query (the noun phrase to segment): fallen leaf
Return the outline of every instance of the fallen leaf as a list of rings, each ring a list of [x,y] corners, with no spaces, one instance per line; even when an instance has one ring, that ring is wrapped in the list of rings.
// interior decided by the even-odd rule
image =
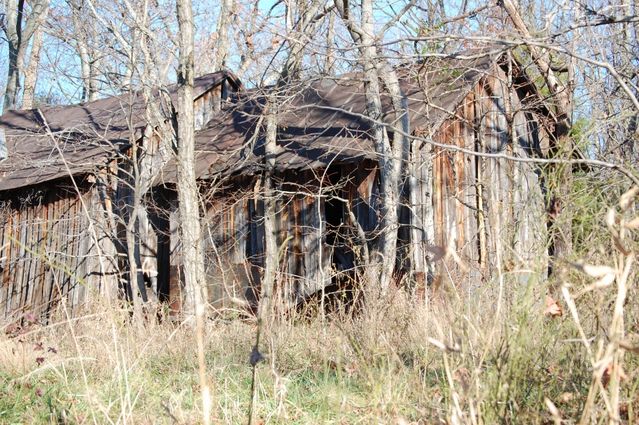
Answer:
[[[577,298],[588,292],[598,289],[609,287],[615,281],[616,275],[614,274],[608,274],[603,277],[592,284],[585,287],[576,294],[574,298]]]
[[[552,416],[555,423],[557,424],[561,424],[561,417],[559,411],[555,405],[549,398],[545,397],[544,401],[546,406],[548,410]]]
[[[611,379],[613,372],[615,368],[611,361],[606,367],[602,376],[602,383],[605,389],[607,387]],[[628,379],[628,378],[621,366],[617,366],[618,370],[619,381],[622,382]]]
[[[455,342],[451,345],[445,343],[436,339],[430,337],[426,339],[428,342],[436,347],[441,350],[447,352],[460,352],[461,350],[461,346],[459,342]]]
[[[575,396],[573,393],[569,392],[565,392],[561,394],[560,395],[558,399],[561,403],[567,403],[573,400],[574,400]]]
[[[546,307],[544,311],[544,315],[547,315],[553,317],[561,317],[563,314],[563,310],[556,300],[555,300],[551,297],[547,295],[546,298],[545,303]]]
[[[610,286],[614,281],[616,277],[614,273],[612,273],[604,276],[596,282],[594,284],[594,288],[597,289],[604,288]]]
[[[613,208],[610,208],[607,213],[606,218],[606,223],[609,228],[612,228],[614,225],[616,220],[616,216],[615,212]]]

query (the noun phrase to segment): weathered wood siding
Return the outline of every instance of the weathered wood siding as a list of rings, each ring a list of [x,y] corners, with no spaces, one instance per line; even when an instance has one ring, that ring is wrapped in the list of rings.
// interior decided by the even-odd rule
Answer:
[[[504,70],[496,67],[495,72],[480,82],[431,136],[428,129],[419,129],[419,136],[431,137],[438,144],[455,146],[468,152],[437,147],[419,139],[413,142],[406,186],[412,191],[402,196],[399,250],[399,268],[414,266],[412,277],[418,284],[450,277],[455,285],[471,288],[494,276],[497,267],[525,279],[530,269],[545,270],[546,217],[541,172],[535,164],[499,158],[485,158],[472,153],[502,154],[523,159],[544,154],[541,145],[546,136],[537,116],[538,110],[521,98]],[[375,161],[363,160],[356,163],[334,164],[328,170],[290,171],[279,174],[276,227],[278,236],[279,260],[276,293],[289,302],[297,302],[335,282],[340,273],[350,273],[357,264],[355,257],[359,240],[347,210],[351,208],[357,223],[365,233],[369,249],[375,249],[379,232],[381,203],[379,171]],[[263,197],[259,176],[223,178],[223,186],[202,188],[206,205],[203,231],[211,303],[218,307],[233,306],[238,299],[255,302],[264,263]],[[162,225],[166,237],[157,239],[158,285],[168,291],[173,306],[179,306],[180,268],[178,224],[175,204],[166,200],[159,203],[170,209]]]
[[[82,184],[79,195],[69,182],[52,186],[42,186],[4,195],[1,200],[0,245],[0,316],[15,317],[27,312],[45,318],[54,307],[64,304],[69,314],[74,314],[91,295],[100,293],[109,296],[117,294],[117,277],[114,252],[111,241],[105,232],[105,218],[101,211],[102,202],[94,186]]]
[[[221,86],[217,86],[206,92],[194,101],[194,107],[195,129],[196,131],[202,129],[213,117],[215,113],[219,111],[221,98],[226,95],[226,89]],[[223,85],[227,84],[225,81]]]
[[[449,247],[459,256],[460,262],[450,256],[434,264],[438,274],[452,277],[457,284],[475,286],[491,276],[498,266],[498,258],[503,271],[542,270],[546,260],[544,246],[546,227],[546,219],[540,170],[537,165],[500,158],[487,158],[449,149],[426,147],[419,155],[422,165],[418,172],[420,203],[416,220],[423,230],[423,251],[431,262],[438,259]],[[540,141],[544,136],[532,110],[518,98],[516,91],[508,89],[508,78],[503,71],[485,79],[465,98],[454,116],[446,121],[434,137],[434,141],[481,153],[502,154],[519,158],[530,158],[538,152]]]
[[[263,201],[258,177],[251,179],[246,178],[234,180],[232,189],[221,189],[208,198],[207,207],[204,218],[204,246],[211,301],[218,307],[227,306],[235,300],[247,298],[251,303],[255,301],[262,273],[264,257]],[[299,180],[305,182],[304,187],[292,182],[291,176],[281,176],[275,221],[280,262],[278,269],[277,283],[280,294],[292,302],[296,302],[328,285],[331,279],[330,266],[332,248],[326,245],[326,223],[324,215],[325,198],[312,173],[297,173]]]
[[[29,312],[46,318],[54,307],[63,304],[72,316],[93,293],[99,293],[116,300],[129,277],[126,244],[126,226],[134,219],[135,259],[145,281],[149,298],[169,301],[174,309],[179,310],[181,305],[180,260],[177,207],[173,192],[147,196],[152,186],[164,183],[155,181],[157,173],[173,155],[170,139],[162,143],[155,129],[147,126],[142,137],[133,144],[136,148],[114,154],[113,161],[83,181],[77,191],[71,179],[62,178],[34,187],[28,187],[0,193],[0,318],[17,316]],[[194,101],[195,129],[201,130],[220,109],[221,101],[227,96],[228,82],[224,82],[206,91]],[[135,215],[132,206],[136,191],[144,194]],[[238,254],[245,246],[240,244],[229,264],[240,263],[244,257]],[[246,219],[240,215],[230,223],[241,222]],[[134,157],[138,167],[132,167]]]

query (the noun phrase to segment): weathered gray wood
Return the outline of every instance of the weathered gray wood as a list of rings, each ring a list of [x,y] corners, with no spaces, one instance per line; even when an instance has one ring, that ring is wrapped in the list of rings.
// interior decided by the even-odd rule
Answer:
[[[22,296],[22,291],[27,291],[30,283],[25,279],[26,275],[25,273],[26,253],[26,247],[25,243],[27,239],[29,212],[29,208],[21,211],[19,227],[19,236],[17,242],[19,246],[19,256],[16,265],[17,272],[16,275],[16,285],[14,285],[13,301],[16,309],[23,311],[24,306]]]
[[[17,248],[14,239],[16,236],[17,223],[15,222],[19,220],[19,211],[16,211],[11,217],[8,226],[7,245],[8,243],[7,256],[7,262],[8,266],[6,272],[4,282],[6,286],[5,309],[7,317],[12,312],[11,303],[13,288],[15,281],[15,271],[14,264],[16,260],[16,250]]]
[[[326,222],[322,215],[321,201],[316,196],[307,196],[302,199],[304,199],[303,218],[302,247],[303,247],[305,271],[302,281],[303,285],[300,289],[298,301],[300,301],[309,295],[320,291],[326,284],[326,277],[323,271],[326,263],[320,263],[320,261],[324,262],[328,254],[325,248],[323,236],[326,231]]]
[[[32,251],[36,253],[36,257],[31,259],[32,265],[31,278],[34,283],[34,289],[31,293],[29,299],[29,303],[36,311],[41,312],[45,309],[41,302],[40,297],[43,280],[41,265],[43,261],[43,240],[46,229],[46,213],[45,206],[46,200],[44,194],[38,201],[35,214],[36,220],[32,225],[35,227],[35,236],[32,242]]]
[[[13,200],[2,226],[2,241],[11,242],[1,251],[4,258],[0,296],[0,306],[3,316],[28,311],[46,318],[53,307],[63,301],[72,315],[88,299],[89,289],[90,263],[97,254],[97,250],[92,249],[94,238],[88,228],[95,207],[91,202],[94,192],[88,188],[80,188],[82,195],[77,194],[75,189],[42,187],[35,188]],[[86,205],[91,205],[90,211],[84,211],[80,197]]]
[[[49,256],[48,249],[51,245],[51,241],[52,229],[55,217],[54,212],[53,197],[51,193],[47,192],[44,197],[44,201],[46,206],[45,227],[45,232],[43,236],[42,251],[43,258],[42,261],[42,282],[40,286],[39,293],[40,305],[43,310],[47,308],[49,300],[48,297],[48,287],[52,286],[51,269],[49,262]],[[47,286],[46,282],[50,282]]]
[[[10,234],[11,218],[10,208],[5,200],[5,202],[0,203],[1,208],[0,213],[2,220],[2,225],[0,228],[0,295],[0,313],[4,317],[6,314],[6,303],[8,291],[8,276],[10,265],[10,247],[8,235]]]
[[[246,249],[248,226],[247,207],[241,199],[232,206],[232,211],[234,215],[234,221],[233,219],[234,229],[233,260],[235,264],[243,264],[246,260]]]

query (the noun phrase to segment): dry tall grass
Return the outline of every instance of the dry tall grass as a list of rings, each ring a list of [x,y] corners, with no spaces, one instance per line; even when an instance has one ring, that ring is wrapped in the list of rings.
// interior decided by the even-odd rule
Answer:
[[[512,295],[513,304],[499,317],[493,317],[494,291],[488,290],[466,302],[428,306],[414,303],[399,291],[390,303],[373,307],[354,317],[346,315],[328,320],[285,320],[271,326],[265,337],[269,348],[266,362],[258,366],[256,413],[266,423],[548,423],[555,415],[565,419],[579,419],[588,403],[588,422],[609,417],[608,401],[595,394],[593,402],[589,402],[593,376],[592,353],[586,349],[570,315],[552,318],[543,315],[539,288],[532,284]],[[201,421],[194,334],[191,329],[165,323],[129,324],[128,312],[114,309],[43,327],[35,325],[21,336],[0,336],[0,423],[196,423]],[[214,420],[218,423],[246,423],[250,393],[251,368],[248,360],[254,340],[255,323],[218,319],[210,322],[206,330],[208,371],[215,381]],[[637,358],[629,355],[617,363],[625,376],[619,387],[619,416],[624,421],[637,420],[638,387]],[[589,345],[597,348],[604,337],[594,320],[580,320]],[[601,394],[609,398],[613,382],[602,384]],[[578,314],[588,316],[588,307],[577,307]]]
[[[636,193],[628,193],[597,223],[595,239],[605,245],[578,253],[588,261],[568,265],[561,281],[549,283],[532,275],[525,284],[515,270],[501,275],[502,282],[489,282],[470,294],[461,293],[425,304],[398,290],[354,314],[342,312],[313,319],[305,314],[277,318],[264,331],[266,361],[256,366],[255,416],[262,423],[424,423],[481,424],[504,423],[639,423],[639,370],[638,347],[639,313],[634,266],[638,222],[631,203]],[[127,309],[98,302],[76,319],[66,319],[63,312],[45,327],[34,323],[19,331],[6,325],[0,333],[0,423],[202,423],[194,332],[192,328],[163,321],[132,322]],[[256,324],[252,321],[217,317],[206,323],[206,365],[213,384],[213,423],[246,423],[251,394],[251,366],[248,359],[255,341]],[[556,306],[564,310],[546,308],[546,293],[563,295]]]

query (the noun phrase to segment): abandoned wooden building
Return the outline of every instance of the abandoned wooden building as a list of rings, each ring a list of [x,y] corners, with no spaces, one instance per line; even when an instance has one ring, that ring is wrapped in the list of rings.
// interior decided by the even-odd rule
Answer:
[[[170,101],[175,95],[175,87],[168,87],[166,100],[155,91],[146,101],[142,92],[111,97],[84,104],[28,110],[9,111],[0,117],[0,134],[6,147],[7,157],[0,162],[0,316],[17,316],[26,312],[44,316],[59,303],[71,314],[95,293],[114,299],[121,289],[126,267],[126,246],[123,242],[128,204],[132,203],[132,157],[136,154],[139,162],[136,183],[141,184],[153,177],[151,171],[157,166],[161,148],[160,133],[148,123],[151,103],[170,118]],[[229,93],[240,88],[238,79],[229,72],[217,72],[195,79],[194,104],[197,129],[207,123]],[[149,219],[141,211],[138,218],[140,233],[149,233]],[[135,247],[140,269],[145,268],[144,250],[152,247]],[[155,264],[148,264],[147,274],[155,279]]]
[[[503,52],[459,58],[434,59],[397,69],[406,100],[412,137],[402,162],[405,174],[398,232],[400,240],[396,270],[420,286],[444,276],[469,289],[490,278],[497,266],[497,249],[502,250],[499,261],[511,270],[543,271],[545,267],[546,221],[542,172],[533,162],[507,160],[547,156],[553,127],[549,113],[522,67]],[[372,143],[362,74],[357,73],[306,81],[278,92],[276,175],[277,189],[276,227],[279,251],[278,294],[289,302],[298,302],[343,278],[349,280],[362,265],[356,258],[364,243],[373,252],[380,232],[381,190],[378,154]],[[238,99],[197,134],[196,172],[202,184],[208,277],[214,302],[247,297],[253,301],[264,259],[263,196],[260,180],[265,168],[262,108],[265,95],[273,96],[273,88],[238,92]],[[170,191],[176,175],[167,166],[163,198],[176,199]],[[383,98],[386,115],[382,118],[392,134],[394,128],[389,96]],[[356,226],[364,230],[366,242],[360,239]]]
[[[411,130],[401,163],[404,173],[397,265],[390,265],[421,286],[443,275],[469,287],[489,278],[496,265],[496,250],[502,249],[500,260],[514,268],[530,270],[545,254],[546,222],[542,173],[535,164],[511,158],[545,157],[551,142],[552,118],[522,66],[502,51],[431,59],[397,68]],[[27,311],[45,315],[57,302],[64,301],[72,313],[92,292],[117,297],[128,257],[122,250],[122,231],[115,229],[130,199],[118,193],[118,167],[148,127],[140,113],[135,126],[125,125],[119,138],[107,134],[112,120],[98,113],[102,101],[106,110],[119,109],[119,100],[110,99],[51,111],[11,111],[0,118],[7,140],[8,158],[0,163],[0,196],[3,202],[0,309],[4,315]],[[279,262],[278,293],[293,303],[356,274],[363,245],[374,251],[380,228],[380,186],[379,157],[371,138],[363,75],[355,73],[306,81],[279,94],[276,167]],[[196,133],[196,173],[201,185],[207,274],[213,306],[247,299],[254,302],[264,260],[263,197],[261,179],[264,169],[263,99],[274,92],[268,89],[236,90],[216,113],[204,116]],[[153,163],[151,180],[144,190],[144,218],[135,234],[137,254],[151,292],[179,309],[180,269],[175,163],[171,160]],[[239,88],[239,82],[227,73],[217,75],[198,92],[222,97],[222,87]],[[84,112],[83,121],[98,138],[74,132],[69,111]],[[384,121],[390,134],[396,129],[388,95],[383,95]],[[122,155],[113,156],[114,145]]]

